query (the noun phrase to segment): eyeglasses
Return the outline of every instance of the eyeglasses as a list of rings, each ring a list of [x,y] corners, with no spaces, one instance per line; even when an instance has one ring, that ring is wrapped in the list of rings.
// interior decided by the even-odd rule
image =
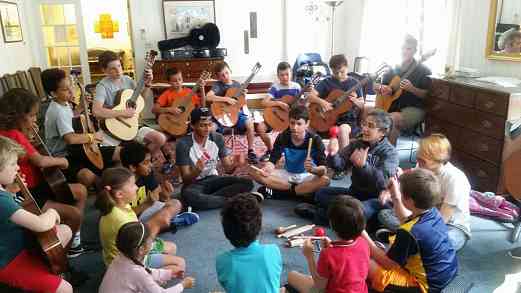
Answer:
[[[370,122],[365,121],[361,122],[361,127],[366,127],[370,129],[374,129],[378,128],[378,127],[375,122]]]

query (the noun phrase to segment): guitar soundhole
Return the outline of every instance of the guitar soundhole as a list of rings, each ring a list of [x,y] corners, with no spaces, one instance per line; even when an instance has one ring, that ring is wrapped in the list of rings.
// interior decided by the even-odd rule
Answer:
[[[135,109],[136,107],[136,103],[134,101],[128,100],[126,104],[127,109],[130,108]]]
[[[184,113],[186,110],[187,109],[183,106],[179,106],[178,109],[182,112],[180,113]]]

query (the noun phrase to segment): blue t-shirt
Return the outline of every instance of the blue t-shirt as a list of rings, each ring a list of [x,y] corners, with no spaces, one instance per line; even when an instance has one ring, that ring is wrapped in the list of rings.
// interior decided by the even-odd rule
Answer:
[[[304,141],[301,145],[297,146],[294,144],[291,138],[291,133],[289,128],[282,133],[278,135],[274,144],[274,147],[270,154],[270,160],[275,166],[284,153],[285,161],[285,168],[288,172],[297,174],[306,172],[305,170],[304,163],[307,157],[307,151],[309,139],[313,138],[310,156],[314,164],[318,166],[326,165],[325,147],[320,136],[314,133],[307,131]]]
[[[29,239],[29,235],[27,230],[11,221],[10,218],[15,212],[22,208],[15,201],[13,195],[4,190],[0,190],[0,234],[3,237],[0,237],[0,269],[5,267],[8,264],[25,249]]]
[[[424,213],[416,217],[409,220],[400,226],[393,244],[387,253],[388,257],[395,261],[416,277],[419,284],[429,292],[441,292],[455,276],[458,268],[458,264],[455,251],[452,246],[449,240],[447,227],[437,209],[433,207]]]
[[[219,255],[216,260],[216,269],[219,282],[226,292],[233,293],[237,292],[260,293],[278,293],[280,286],[280,278],[282,270],[282,260],[280,250],[276,245],[272,244],[261,245],[258,240],[251,243],[248,247],[242,248],[237,248]]]
[[[270,88],[268,92],[271,96],[273,100],[277,100],[287,95],[295,97],[299,96],[301,92],[301,87],[298,83],[291,81],[290,81],[289,85],[283,85],[279,83],[274,83]]]

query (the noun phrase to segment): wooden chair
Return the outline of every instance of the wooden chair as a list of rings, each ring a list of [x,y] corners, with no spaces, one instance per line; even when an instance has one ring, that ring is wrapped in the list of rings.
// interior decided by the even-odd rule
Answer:
[[[43,86],[41,78],[41,69],[38,67],[32,67],[28,70],[29,72],[31,77],[36,91],[37,97],[38,95],[41,99],[45,99],[47,95],[46,94],[44,89]]]

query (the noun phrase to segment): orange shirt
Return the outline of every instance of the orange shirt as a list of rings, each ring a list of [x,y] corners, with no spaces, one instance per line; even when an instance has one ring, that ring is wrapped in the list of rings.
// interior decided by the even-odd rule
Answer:
[[[174,89],[170,88],[169,88],[161,94],[157,100],[157,103],[162,107],[167,107],[171,106],[175,99],[188,96],[193,92],[190,88],[183,88],[179,91],[175,91]],[[193,95],[192,98],[192,102],[196,107],[201,105],[200,99],[197,95]]]

